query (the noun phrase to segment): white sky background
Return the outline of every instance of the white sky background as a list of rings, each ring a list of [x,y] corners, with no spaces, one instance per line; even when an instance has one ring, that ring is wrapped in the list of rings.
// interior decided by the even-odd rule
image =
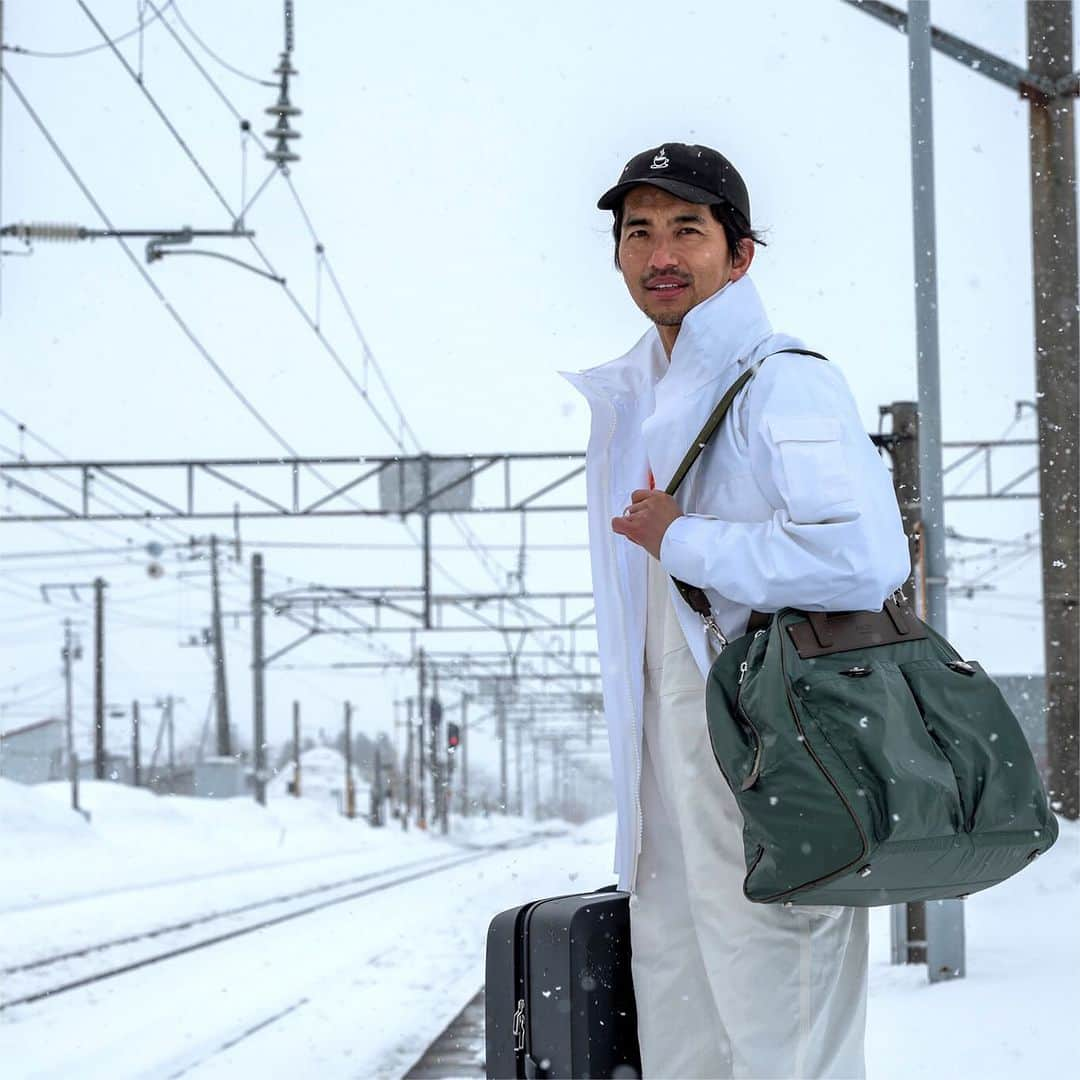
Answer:
[[[588,413],[555,369],[588,367],[626,350],[645,328],[611,263],[610,218],[593,207],[631,153],[667,140],[710,143],[732,158],[748,181],[756,226],[768,232],[752,273],[777,329],[795,333],[843,367],[869,431],[878,429],[877,405],[916,396],[906,37],[835,0],[640,4],[360,3],[296,0],[294,100],[302,159],[291,173],[374,352],[419,440],[433,453],[582,449]],[[37,247],[33,257],[3,260],[0,405],[71,458],[151,458],[273,455],[278,450],[180,332],[114,242]],[[934,88],[944,438],[997,438],[1011,425],[1015,400],[1034,398],[1026,105],[1007,90],[935,53]],[[211,680],[204,652],[176,648],[178,637],[207,624],[208,592],[170,557],[163,580],[104,556],[0,562],[0,701],[39,700],[10,708],[0,727],[60,707],[60,616],[80,615],[89,647],[89,607],[45,607],[35,595],[38,582],[110,578],[109,700],[183,694],[182,729],[200,727]],[[390,441],[276,285],[216,260],[187,258],[156,263],[148,271],[215,358],[292,445],[305,454],[391,453]],[[118,228],[228,227],[231,221],[112,54],[104,50],[76,60],[5,55],[10,71]],[[160,25],[145,32],[144,80],[235,209],[240,191],[240,136],[234,120]],[[998,591],[950,603],[950,637],[997,673],[1043,669],[1037,553],[1015,572],[990,576]],[[2,220],[100,223],[7,87],[3,87]],[[390,729],[393,698],[414,691],[412,677],[271,673],[267,715],[271,741],[287,738],[291,698],[305,701],[305,724],[337,730],[343,697],[359,702],[358,728]],[[268,77],[283,43],[280,2],[180,0],[179,9],[208,44],[242,70]],[[276,179],[247,218],[260,244],[309,308],[316,292],[312,244],[285,186]],[[280,578],[357,585],[418,582],[416,555],[267,551],[267,568]],[[933,0],[934,23],[1024,65],[1025,26],[1022,0]],[[101,40],[74,0],[7,0],[5,41],[34,50],[73,50]],[[144,528],[72,524],[63,529],[4,526],[3,552],[152,540]],[[948,522],[966,534],[1012,539],[1037,527],[1036,503],[949,504]],[[244,538],[406,542],[399,524],[341,519],[320,525],[244,525]],[[250,727],[249,628],[245,619],[228,628],[233,721]],[[259,133],[276,92],[229,75],[191,44],[197,56]],[[528,580],[533,589],[588,587],[585,551],[533,559]],[[363,353],[324,279],[323,330],[359,378]],[[132,0],[93,0],[91,8],[113,34],[136,24]],[[296,652],[297,662],[367,657],[359,643],[316,643]],[[473,588],[493,587],[471,556],[446,552],[444,564]],[[226,609],[247,606],[246,567],[229,572]],[[513,543],[517,524],[473,523],[485,538]],[[584,541],[584,520],[545,523],[559,538]],[[81,664],[78,701],[88,722],[90,663]],[[964,581],[995,565],[992,558],[955,569]],[[0,418],[0,445],[18,447],[14,427]],[[269,168],[252,152],[249,192]],[[459,636],[427,639],[438,650],[465,645]],[[271,624],[270,650],[289,639]],[[26,497],[7,491],[2,498],[26,510]],[[436,540],[461,543],[453,530],[440,528]],[[1034,435],[1027,417],[1009,435]],[[134,65],[138,40],[120,46]],[[251,258],[242,244],[218,249]]]

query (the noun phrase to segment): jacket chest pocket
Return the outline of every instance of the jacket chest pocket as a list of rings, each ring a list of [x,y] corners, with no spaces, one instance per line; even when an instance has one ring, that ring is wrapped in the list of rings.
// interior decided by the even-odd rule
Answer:
[[[835,418],[824,416],[780,416],[768,419],[769,432],[778,450],[778,463],[773,479],[793,521],[798,524],[811,524],[850,516],[854,510],[851,470],[843,444],[840,424]]]

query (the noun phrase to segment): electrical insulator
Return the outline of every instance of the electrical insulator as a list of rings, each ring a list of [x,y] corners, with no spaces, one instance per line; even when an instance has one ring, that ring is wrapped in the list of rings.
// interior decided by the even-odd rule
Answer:
[[[75,242],[86,239],[88,234],[86,228],[73,224],[37,222],[7,226],[0,230],[0,235],[12,236],[26,244],[32,241],[53,242]]]
[[[275,140],[276,144],[274,149],[266,151],[264,157],[280,166],[300,160],[299,156],[290,149],[289,142],[300,137],[300,133],[293,131],[289,124],[289,117],[295,117],[302,114],[300,109],[292,105],[289,96],[289,78],[298,74],[292,66],[289,52],[283,52],[275,72],[280,78],[279,96],[277,103],[265,109],[266,114],[278,117],[275,126],[264,133],[267,137]]]

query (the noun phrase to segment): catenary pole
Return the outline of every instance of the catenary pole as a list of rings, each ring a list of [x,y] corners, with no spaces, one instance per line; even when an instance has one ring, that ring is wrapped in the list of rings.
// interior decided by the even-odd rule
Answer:
[[[406,743],[404,773],[404,799],[405,803],[402,821],[404,830],[408,830],[408,823],[412,813],[413,793],[413,738],[414,740],[412,705],[411,698],[406,698]]]
[[[344,750],[345,772],[345,816],[350,819],[355,818],[355,787],[352,772],[352,709],[351,702],[346,701],[344,705]]]
[[[105,583],[103,579],[97,578],[93,581],[94,595],[94,777],[102,781],[105,777],[106,758],[104,709],[105,703],[104,615],[104,595]]]
[[[165,710],[167,745],[167,761],[169,790],[170,794],[175,794],[176,778],[174,711],[175,701],[173,695],[167,695]]]
[[[216,535],[210,535],[210,557],[212,612],[211,634],[214,670],[214,686],[216,725],[216,752],[218,756],[225,757],[231,756],[231,743],[224,641],[220,595],[218,539]]]
[[[908,539],[911,572],[903,587],[905,595],[912,598],[916,613],[926,618],[925,574],[921,564],[923,556],[920,489],[919,484],[919,418],[917,402],[893,402],[882,409],[882,415],[891,415],[894,440],[891,447],[892,479],[905,533]],[[926,963],[926,927],[925,901],[891,905],[891,959],[893,964]]]
[[[469,698],[468,693],[462,693],[461,705],[460,743],[461,763],[461,787],[462,791],[461,806],[462,816],[469,816],[468,773],[468,736],[467,713]]]
[[[909,78],[918,394],[919,509],[922,525],[921,546],[926,602],[926,620],[941,636],[947,636],[947,576],[945,556],[944,501],[941,438],[941,400],[940,387],[931,55],[932,49],[929,0],[910,0],[908,14]],[[963,901],[951,899],[924,906],[928,976],[931,982],[965,976]]]
[[[426,674],[424,652],[422,646],[418,651],[418,697],[417,701],[418,713],[417,749],[418,769],[418,827],[423,830],[427,828],[426,813],[425,786],[425,684]]]
[[[73,722],[73,709],[72,670],[74,643],[71,620],[67,617],[64,621],[64,644],[62,655],[64,664],[66,741],[69,773],[71,789],[71,808],[79,812],[79,765],[74,745]]]
[[[1080,336],[1076,156],[1074,98],[1063,93],[1051,98],[1032,89],[1028,95],[1033,248],[1036,381],[1038,416],[1042,578],[1049,784],[1051,804],[1071,821],[1080,817],[1080,699],[1078,695],[1078,665],[1080,661],[1080,364]],[[1029,70],[1061,85],[1071,77],[1073,40],[1072,2],[1029,2],[1027,8]]]
[[[253,693],[253,735],[254,797],[260,805],[266,805],[265,736],[265,702],[264,691],[265,669],[264,636],[264,572],[263,557],[261,553],[254,553],[251,562],[252,590],[252,615],[253,637],[252,651]]]
[[[299,701],[294,701],[292,718],[293,724],[293,764],[294,768],[293,783],[293,795],[298,799],[301,795],[301,742],[300,705]]]
[[[132,704],[132,785],[136,787],[141,786],[140,713],[140,704],[136,699]]]

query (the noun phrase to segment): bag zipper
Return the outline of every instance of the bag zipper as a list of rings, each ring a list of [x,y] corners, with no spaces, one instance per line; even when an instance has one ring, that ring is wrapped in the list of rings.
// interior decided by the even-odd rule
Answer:
[[[865,832],[853,808],[824,765],[807,738],[792,697],[784,655],[783,640],[780,644],[781,671],[787,703],[802,744],[830,784],[848,813],[859,834],[862,848],[857,857],[841,868],[823,876],[763,898],[759,902],[770,902],[784,898],[804,889],[818,885],[842,876],[865,857],[869,846]],[[765,851],[762,847],[747,873],[743,889],[749,900],[747,889],[750,876]],[[774,616],[773,626],[781,629],[781,611]]]
[[[742,707],[741,696],[744,680],[747,673],[749,664],[748,659],[744,659],[740,664],[738,681],[735,702],[735,710],[737,717],[741,718],[753,737],[755,745],[755,752],[750,771],[741,783],[740,790],[745,791],[750,789],[757,782],[760,772],[763,748],[763,743],[758,730]],[[767,631],[763,629],[755,632],[755,640]]]

